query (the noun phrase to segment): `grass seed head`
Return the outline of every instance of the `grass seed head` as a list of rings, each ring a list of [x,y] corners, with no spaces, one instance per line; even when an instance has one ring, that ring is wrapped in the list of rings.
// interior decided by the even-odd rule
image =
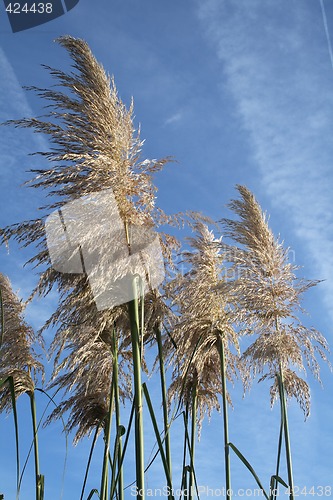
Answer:
[[[307,366],[319,380],[319,365],[315,354],[327,361],[328,344],[322,334],[312,328],[307,328],[300,322],[298,315],[302,311],[301,304],[302,294],[319,282],[296,278],[297,266],[288,261],[288,252],[274,235],[269,227],[267,218],[253,194],[245,186],[236,186],[241,198],[230,202],[229,208],[238,216],[238,220],[224,219],[223,223],[226,235],[234,240],[238,246],[229,249],[229,258],[236,270],[236,278],[233,284],[233,294],[242,312],[242,319],[248,332],[257,334],[257,340],[244,352],[242,359],[244,366],[254,375],[267,373],[261,379],[268,377],[275,381],[271,389],[272,401],[276,398],[276,376],[281,370],[284,375],[286,393],[290,397],[295,397],[300,404],[305,414],[309,415],[310,395],[308,385],[300,376]]]

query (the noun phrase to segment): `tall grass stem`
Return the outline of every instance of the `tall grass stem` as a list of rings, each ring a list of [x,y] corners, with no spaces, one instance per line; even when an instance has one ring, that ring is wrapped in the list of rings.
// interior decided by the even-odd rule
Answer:
[[[286,458],[289,489],[289,496],[290,500],[294,500],[294,485],[293,476],[292,461],[290,439],[289,432],[289,428],[287,408],[285,390],[284,386],[283,371],[280,366],[279,386],[281,409],[283,417],[284,436],[285,444]]]
[[[219,351],[221,366],[222,395],[223,411],[224,437],[224,444],[225,466],[226,495],[226,499],[229,500],[231,499],[231,480],[230,461],[229,438],[228,411],[227,391],[226,386],[226,372],[225,359],[224,340],[220,335],[219,340]]]
[[[168,418],[168,414],[167,393],[165,372],[164,357],[162,341],[161,330],[158,326],[155,330],[158,348],[160,378],[162,397],[163,416],[164,424],[164,433],[165,451],[166,459],[169,471],[169,475],[172,481],[172,464],[171,455],[170,436]],[[168,496],[169,500],[171,500],[172,497],[171,492]]]
[[[128,306],[130,322],[133,364],[134,390],[135,420],[135,443],[136,465],[136,484],[139,497],[144,500],[145,496],[144,485],[144,446],[143,425],[142,402],[141,362],[139,330],[139,309],[137,295],[137,288],[136,279],[134,276],[132,281],[134,299],[129,302]]]
[[[40,469],[39,464],[39,456],[38,435],[38,431],[36,413],[36,406],[35,395],[34,391],[29,393],[31,411],[33,431],[34,458],[35,468],[35,480],[36,496],[36,500],[43,500],[42,486],[41,481]]]
[[[111,427],[111,422],[113,410],[113,403],[114,383],[113,378],[111,382],[110,395],[110,399],[109,404],[108,415],[106,416],[104,434],[104,449],[103,462],[101,482],[100,496],[100,500],[107,500],[107,496],[108,472],[108,461],[110,445]]]
[[[197,383],[195,383],[192,389],[192,401],[191,424],[191,441],[190,448],[191,466],[191,470],[189,482],[189,496],[190,500],[195,497],[193,493],[194,491],[195,479],[194,472],[195,450],[196,433],[197,405]]]

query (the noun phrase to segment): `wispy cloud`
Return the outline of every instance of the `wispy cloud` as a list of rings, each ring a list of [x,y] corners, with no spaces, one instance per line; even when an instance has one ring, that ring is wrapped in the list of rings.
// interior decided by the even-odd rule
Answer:
[[[177,112],[165,120],[164,124],[166,125],[170,125],[178,122],[182,119],[183,115],[181,112]]]
[[[43,203],[37,192],[27,188],[22,188],[22,183],[28,179],[27,170],[36,166],[37,158],[33,159],[28,154],[37,151],[47,150],[48,146],[44,138],[34,135],[30,131],[16,129],[10,126],[0,126],[0,179],[2,195],[0,201],[0,227],[4,227],[10,224],[15,223],[36,215],[36,208]],[[22,89],[14,70],[4,51],[0,47],[0,123],[13,119],[25,117],[30,117],[34,115],[26,96],[26,92]],[[23,268],[24,263],[32,256],[28,249],[22,252],[17,249],[16,244],[10,244],[10,255],[6,255],[5,249],[1,248],[1,271],[9,275],[15,289],[23,299],[27,299],[36,283],[36,278],[30,270]],[[34,326],[38,321],[38,313],[35,311]],[[29,312],[32,318],[34,306],[30,306]]]
[[[327,41],[328,50],[331,62],[332,68],[333,70],[333,54],[331,42],[331,39],[328,26],[326,12],[323,0],[320,0],[320,4],[322,13],[323,21],[325,32],[326,37]]]
[[[26,172],[32,165],[36,166],[36,160],[29,158],[28,154],[38,150],[46,150],[48,146],[44,138],[28,131],[14,129],[14,127],[9,127],[1,126],[0,131],[0,173],[2,188],[6,188],[5,196],[2,197],[2,202],[6,202],[1,208],[1,216],[6,212],[11,212],[21,210],[25,206],[25,212],[30,200],[27,197],[27,192],[21,189],[15,192],[15,199],[8,200],[8,197],[13,196],[16,188],[27,179]],[[4,51],[0,47],[0,123],[4,123],[5,121],[25,117],[30,117],[34,115],[26,96],[26,92],[22,88],[16,76],[15,72]],[[13,201],[12,206],[7,202]]]
[[[333,153],[331,134],[333,123],[333,88],[331,63],[327,48],[327,41],[319,3],[299,2],[265,2],[241,0],[234,2],[223,0],[208,0],[199,7],[199,15],[208,38],[215,49],[221,65],[221,74],[225,88],[232,96],[244,126],[248,132],[254,156],[261,173],[263,184],[273,203],[286,214],[294,226],[295,232],[307,246],[314,263],[316,274],[326,280],[326,304],[333,318],[333,222],[331,204],[333,181],[331,173]]]
[[[0,84],[1,88],[0,99],[0,118],[1,122],[9,118],[13,118],[12,114],[13,112],[17,115],[18,112],[27,115],[31,113],[30,107],[19,83],[14,70],[3,50],[0,47],[0,61],[1,77]]]

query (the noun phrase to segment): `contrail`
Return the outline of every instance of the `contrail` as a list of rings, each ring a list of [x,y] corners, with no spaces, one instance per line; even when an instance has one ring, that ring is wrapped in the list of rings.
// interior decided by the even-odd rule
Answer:
[[[319,0],[320,2],[322,13],[323,20],[326,36],[327,41],[328,45],[328,49],[330,57],[331,65],[333,70],[333,54],[328,27],[326,14],[323,0]]]

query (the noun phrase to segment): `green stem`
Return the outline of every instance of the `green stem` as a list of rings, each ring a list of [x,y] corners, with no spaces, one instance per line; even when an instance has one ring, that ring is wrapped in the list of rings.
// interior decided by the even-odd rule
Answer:
[[[221,366],[222,395],[223,409],[224,435],[224,442],[225,464],[226,495],[226,499],[229,500],[231,499],[231,480],[230,465],[229,442],[229,437],[228,414],[228,408],[226,382],[226,374],[225,357],[224,342],[221,336],[218,340]]]
[[[37,424],[36,409],[35,396],[34,391],[29,393],[31,411],[33,431],[34,456],[35,468],[35,480],[36,496],[36,500],[42,500],[41,479],[40,471],[39,466],[39,458],[38,435]]]
[[[168,487],[170,491],[171,500],[175,500],[171,493],[172,491],[172,484],[167,463],[163,445],[160,433],[158,427],[149,392],[145,383],[142,384],[143,391],[147,404],[150,415],[158,446],[160,455],[165,473]]]
[[[189,499],[195,498],[193,494],[195,482],[194,471],[194,465],[195,447],[196,429],[197,407],[197,384],[195,383],[192,390],[192,404],[191,427],[191,444],[190,449],[191,467],[191,471],[189,483]]]
[[[111,427],[111,423],[113,408],[113,394],[114,388],[113,375],[112,378],[110,392],[110,399],[109,404],[108,415],[106,416],[104,434],[104,450],[103,463],[101,483],[100,494],[100,500],[107,500],[107,496],[108,470],[108,460],[110,444]]]
[[[280,365],[280,374],[279,387],[281,407],[282,415],[283,415],[284,433],[285,446],[287,467],[288,479],[289,489],[290,493],[289,496],[290,500],[294,500],[294,486],[292,464],[291,449],[289,431],[287,408],[285,392],[284,384],[283,371]]]
[[[132,426],[133,419],[135,407],[134,409],[134,403],[133,403],[128,423],[126,435],[124,440],[124,444],[122,452],[121,460],[119,468],[121,468],[123,463],[127,448],[128,443],[129,441],[130,433]],[[116,485],[118,481],[119,475],[119,469],[113,485],[111,485],[110,498],[113,498],[116,489]]]
[[[118,347],[117,343],[116,332],[114,328],[113,335],[113,369],[114,391],[114,396],[115,408],[117,436],[119,432],[121,423],[120,422],[120,398],[119,391],[118,368]],[[118,478],[118,490],[119,500],[123,500],[124,483],[123,482],[123,469],[121,461],[122,451],[122,441],[120,433],[118,439],[117,464],[119,473]]]
[[[283,416],[281,411],[281,420],[279,437],[278,446],[277,459],[276,470],[276,474],[275,472],[276,477],[274,480],[273,485],[273,491],[271,492],[271,496],[272,500],[275,500],[277,495],[278,482],[276,478],[280,475],[279,474],[280,464],[283,435],[284,426],[283,421]]]
[[[164,359],[163,347],[162,342],[161,331],[159,327],[155,329],[158,347],[159,364],[162,398],[163,413],[164,425],[165,445],[165,449],[166,459],[169,471],[169,475],[172,481],[172,466],[171,455],[170,438],[168,418],[167,395],[165,374]],[[168,498],[170,500],[172,497],[171,492]]]
[[[183,411],[184,425],[184,437],[183,454],[182,475],[182,481],[180,490],[184,492],[187,488],[187,477],[186,464],[187,444],[187,438],[188,418],[189,412],[188,407],[188,403],[186,403],[186,409],[184,413]]]
[[[188,479],[187,480],[188,475],[188,471],[189,470],[185,469],[184,474],[184,500],[189,500],[190,497],[189,496]]]
[[[133,362],[134,392],[135,418],[135,442],[136,464],[136,484],[139,498],[145,499],[144,484],[144,450],[143,427],[142,404],[141,364],[139,330],[139,314],[137,294],[137,287],[135,282],[135,278],[133,278],[133,292],[134,299],[128,303],[131,333],[132,349]]]
[[[84,492],[87,481],[89,471],[95,445],[97,441],[99,428],[101,426],[96,426],[96,427],[92,443],[90,450],[87,464],[86,468],[85,475],[81,492],[80,500],[83,500]]]

